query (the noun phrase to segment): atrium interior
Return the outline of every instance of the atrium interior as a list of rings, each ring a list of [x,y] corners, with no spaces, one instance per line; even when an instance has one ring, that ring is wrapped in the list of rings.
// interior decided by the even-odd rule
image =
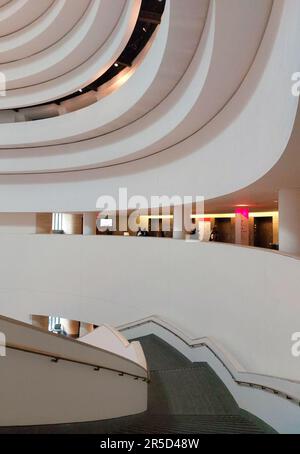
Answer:
[[[0,0],[0,435],[37,434],[96,434],[101,436],[152,434],[300,434],[300,51],[300,0]]]

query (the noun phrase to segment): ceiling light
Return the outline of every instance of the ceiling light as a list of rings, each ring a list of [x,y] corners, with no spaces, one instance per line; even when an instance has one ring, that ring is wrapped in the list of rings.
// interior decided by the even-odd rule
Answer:
[[[249,216],[252,217],[256,218],[263,217],[274,217],[278,215],[278,212],[274,211],[276,212],[253,212],[249,213]]]
[[[140,215],[140,218],[147,220],[162,220],[173,219],[173,215]]]
[[[235,214],[233,213],[224,213],[210,214],[205,213],[201,214],[191,215],[191,219],[196,219],[211,218],[215,219],[216,218],[235,218]]]

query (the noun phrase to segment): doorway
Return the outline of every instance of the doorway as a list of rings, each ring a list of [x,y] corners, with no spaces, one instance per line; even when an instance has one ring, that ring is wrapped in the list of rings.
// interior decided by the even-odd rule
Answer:
[[[217,228],[218,234],[218,241],[220,242],[227,243],[231,243],[233,242],[232,233],[232,226],[231,219],[229,218],[216,218],[215,221],[215,227]]]
[[[257,247],[266,248],[270,248],[273,242],[273,221],[272,217],[259,217],[254,219],[254,246]]]

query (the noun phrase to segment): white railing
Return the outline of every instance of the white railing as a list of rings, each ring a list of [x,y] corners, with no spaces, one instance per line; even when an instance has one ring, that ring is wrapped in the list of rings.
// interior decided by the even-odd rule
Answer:
[[[0,330],[6,337],[6,355],[0,358],[1,408],[0,415],[0,426],[36,425],[94,421],[109,419],[137,414],[147,410],[147,392],[148,374],[146,369],[133,361],[111,352],[62,336],[53,334],[30,325],[0,316]]]
[[[118,330],[124,333],[129,330],[149,324],[153,324],[158,326],[169,332],[190,348],[207,348],[218,360],[227,371],[236,384],[243,386],[249,386],[263,391],[270,392],[277,396],[284,398],[300,407],[300,381],[298,381],[271,376],[246,372],[238,362],[222,347],[215,341],[207,337],[192,339],[171,324],[156,316],[152,316],[124,325],[119,326]],[[293,388],[291,391],[291,384]]]

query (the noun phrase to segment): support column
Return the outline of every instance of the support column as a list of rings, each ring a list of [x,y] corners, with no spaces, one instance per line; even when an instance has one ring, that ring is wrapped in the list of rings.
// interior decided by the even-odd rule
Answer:
[[[173,221],[173,238],[176,239],[185,239],[184,224],[183,211],[182,206],[176,206],[175,208],[174,206]]]
[[[238,244],[248,246],[249,244],[249,211],[247,208],[244,208],[236,210],[235,227],[235,243]]]
[[[279,245],[279,216],[277,212],[273,214],[273,244]]]
[[[300,189],[283,189],[279,191],[279,249],[283,252],[294,255],[300,255]]]
[[[159,236],[160,228],[160,219],[153,218],[150,220],[150,224],[151,228],[150,229],[152,233],[154,233],[155,236]]]
[[[83,213],[83,235],[95,235],[96,233],[96,216],[94,212],[85,212],[87,213]]]

